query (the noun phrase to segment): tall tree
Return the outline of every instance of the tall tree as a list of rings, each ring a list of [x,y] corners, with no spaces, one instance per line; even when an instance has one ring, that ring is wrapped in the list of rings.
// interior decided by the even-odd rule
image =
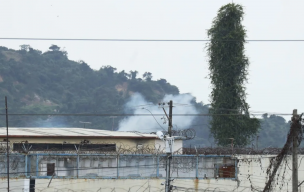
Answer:
[[[21,50],[23,50],[27,52],[28,52],[31,47],[29,46],[31,45],[24,44],[19,46]]]
[[[138,73],[138,71],[134,70],[136,71],[132,71],[131,69],[130,73],[131,79],[134,80],[135,80]]]
[[[250,106],[245,102],[246,96],[244,83],[247,79],[249,61],[245,54],[244,46],[245,42],[246,32],[241,22],[244,14],[242,6],[237,4],[231,3],[220,8],[217,15],[213,21],[212,26],[208,31],[208,35],[211,41],[207,45],[207,49],[209,57],[209,68],[210,72],[209,77],[213,86],[211,94],[211,105],[210,112],[213,116],[211,122],[211,132],[219,145],[224,146],[231,143],[231,138],[233,138],[236,145],[243,146],[249,143],[251,138],[257,134],[260,124],[258,119],[254,118],[250,118],[248,110]]]
[[[147,81],[151,81],[153,76],[152,77],[152,73],[148,72],[146,72],[143,74],[143,78]]]
[[[59,51],[60,49],[61,48],[56,45],[51,45],[49,48],[50,50],[55,51]]]

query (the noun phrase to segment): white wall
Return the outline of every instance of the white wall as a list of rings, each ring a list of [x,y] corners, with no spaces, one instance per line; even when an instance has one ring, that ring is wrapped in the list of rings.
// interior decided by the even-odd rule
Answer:
[[[14,179],[10,178],[10,192],[29,192],[29,179]],[[0,179],[0,191],[6,192],[7,190],[8,185],[7,183],[7,179]]]
[[[164,191],[164,185],[160,184],[165,181],[162,179],[152,179],[148,180],[140,179],[120,179],[116,180],[112,179],[101,179],[97,180],[93,179],[53,179],[48,189],[49,179],[37,179],[35,186],[36,192],[72,192],[80,192],[83,190],[87,192],[124,192],[128,191],[133,192],[145,192],[143,191],[157,192]],[[178,179],[173,182],[173,185],[178,186],[180,190],[185,189],[193,189],[195,191],[199,189],[217,189],[226,191],[232,189],[236,186],[236,182],[232,181],[220,180],[206,179],[208,180],[186,180]],[[25,185],[22,185],[23,179],[21,179],[17,182],[11,183],[11,188],[10,192],[29,192],[28,187],[23,190]],[[0,188],[4,191],[7,190],[1,187],[5,187],[5,180],[0,184]],[[233,184],[235,186],[230,186]],[[29,180],[26,181],[29,182]]]
[[[239,159],[238,166],[238,179],[241,187],[249,187],[258,190],[263,190],[266,180],[268,177],[267,170],[270,163],[271,158],[276,157],[273,155],[240,155],[236,157]],[[291,191],[292,187],[292,174],[291,170],[292,166],[292,160],[291,156],[287,156],[282,162],[277,172],[276,176],[274,180],[273,191]],[[299,167],[298,178],[299,183],[304,180],[304,161],[302,162],[304,155],[298,155],[298,163]],[[301,185],[299,191],[304,191],[304,185]]]

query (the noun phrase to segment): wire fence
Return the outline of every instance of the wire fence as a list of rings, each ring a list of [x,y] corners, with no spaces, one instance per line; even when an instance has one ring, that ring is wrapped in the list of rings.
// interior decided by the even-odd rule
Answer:
[[[11,154],[9,162],[9,175],[13,178],[21,178],[25,177],[36,178],[97,178],[120,179],[156,178],[164,178],[166,174],[166,164],[167,156],[163,154],[156,155],[154,154],[122,154],[118,155],[100,154],[58,154],[39,153],[35,154]],[[171,176],[174,178],[215,178],[219,177],[228,178],[235,178],[236,174],[235,166],[237,161],[229,156],[223,156],[213,155],[209,156],[201,155],[173,155],[171,166]],[[7,159],[5,154],[0,155],[0,177],[7,177]]]
[[[9,168],[11,180],[12,192],[26,189],[25,182],[30,186],[32,181],[36,182],[34,185],[35,191],[82,192],[86,191],[91,192],[102,191],[106,192],[141,191],[163,191],[163,186],[160,184],[165,181],[166,154],[122,154],[118,155],[108,154],[61,154],[37,153],[35,154],[11,154],[10,159]],[[237,155],[233,156],[225,155],[174,155],[171,166],[171,176],[175,179],[173,183],[176,187],[173,191],[251,191],[262,191],[267,179],[267,170],[272,159],[276,155]],[[291,156],[287,155],[284,159],[282,164],[278,170],[277,176],[273,185],[273,191],[288,191],[291,187]],[[6,154],[0,154],[0,171],[2,182],[0,185],[0,191],[5,191],[6,169]],[[299,155],[299,182],[304,180],[304,165],[303,163],[304,155]],[[51,188],[48,188],[48,183],[51,183]]]

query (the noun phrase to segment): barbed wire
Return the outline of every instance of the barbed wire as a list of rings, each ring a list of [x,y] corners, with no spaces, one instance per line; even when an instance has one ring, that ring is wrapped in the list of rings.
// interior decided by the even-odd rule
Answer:
[[[192,147],[182,148],[183,154],[191,154],[210,155],[258,155],[276,155],[280,153],[282,149],[283,148],[266,147],[268,148],[258,149],[252,148],[248,147],[248,148],[233,146],[233,148],[230,146],[226,147],[201,147],[194,148]],[[298,154],[304,154],[304,148],[299,148],[298,150]],[[287,154],[290,154],[290,151],[288,151]]]
[[[273,181],[280,175],[277,172],[281,165],[281,164],[286,157],[289,152],[290,154],[290,150],[292,146],[294,136],[296,138],[297,144],[295,144],[299,146],[303,138],[303,131],[304,127],[302,123],[302,117],[303,113],[299,116],[295,116],[295,114],[292,118],[292,120],[290,123],[290,129],[288,133],[287,140],[280,152],[277,156],[270,159],[270,163],[266,173],[267,173],[268,179],[265,186],[263,190],[263,192],[267,192],[272,191],[274,182]]]
[[[42,147],[40,149],[38,148],[34,151],[30,149],[30,144],[27,144],[27,141],[14,142],[10,142],[11,147],[15,144],[24,144],[25,148],[17,151],[12,149],[9,150],[11,154],[23,153],[28,154],[44,153],[53,154],[59,153],[74,154],[111,154],[115,155],[120,154],[165,154],[165,146],[158,144],[145,144],[133,145],[131,146],[123,142],[105,141],[92,141],[84,140],[79,143],[74,143],[75,150],[64,150],[56,149],[52,148],[46,149]],[[282,148],[266,147],[268,148],[259,149],[248,147],[247,148],[243,147],[233,146],[233,148],[229,145],[226,147],[182,147],[175,150],[174,154],[179,155],[185,154],[194,155],[198,154],[201,155],[239,155],[243,154],[252,155],[276,155],[281,152]],[[189,138],[195,134],[191,131],[194,129],[187,129],[189,130],[173,131],[173,136],[185,136]],[[115,150],[109,150],[104,146],[102,150],[91,148],[92,149],[85,148],[86,143],[83,142],[90,142],[86,144],[107,145],[109,145],[108,148],[113,149],[112,144],[116,146]],[[0,154],[6,153],[6,143],[0,143]],[[304,154],[304,148],[298,148],[298,154]],[[56,143],[60,145],[60,144],[64,145],[66,143]],[[290,150],[288,150],[286,154],[290,154]]]
[[[132,146],[122,142],[104,141],[96,142],[92,142],[85,140],[90,143],[78,143],[72,144],[75,146],[75,150],[61,150],[57,148],[50,148],[46,149],[41,145],[37,145],[35,150],[32,150],[31,145],[27,141],[17,142],[13,142],[9,144],[14,147],[14,144],[20,144],[24,146],[22,149],[16,150],[9,148],[11,154],[23,153],[28,154],[36,154],[40,153],[55,154],[61,153],[72,154],[110,154],[114,155],[123,154],[164,154],[165,152],[165,146],[158,144],[141,144],[141,143],[133,145]],[[105,145],[109,146],[101,149],[99,148],[95,149],[93,148],[89,149],[84,147],[88,144]],[[0,153],[6,153],[6,143],[1,144],[0,142]],[[182,154],[182,148],[176,148],[174,154]],[[70,144],[68,143],[56,143],[60,145]],[[115,148],[112,147],[115,146]]]

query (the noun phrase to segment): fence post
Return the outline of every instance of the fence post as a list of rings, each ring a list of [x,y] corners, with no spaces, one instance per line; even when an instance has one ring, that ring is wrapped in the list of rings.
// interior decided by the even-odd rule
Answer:
[[[157,155],[157,167],[156,174],[158,175],[156,175],[158,179],[159,175],[159,155]]]
[[[236,158],[235,160],[235,179],[237,180],[238,171],[237,160]]]
[[[32,155],[29,155],[28,158],[28,169],[29,171],[28,172],[30,177],[32,175],[31,162]]]
[[[79,154],[77,154],[77,179],[79,176]]]
[[[26,153],[25,158],[25,176],[27,176],[28,168],[28,156]]]
[[[120,161],[119,162],[120,155],[118,153],[117,158],[117,180],[119,177],[119,173]]]
[[[39,175],[39,166],[38,168],[39,161],[39,157],[37,153],[36,158],[36,177],[40,176]]]
[[[199,156],[197,154],[196,159],[196,178],[198,178],[198,168],[199,160]]]

